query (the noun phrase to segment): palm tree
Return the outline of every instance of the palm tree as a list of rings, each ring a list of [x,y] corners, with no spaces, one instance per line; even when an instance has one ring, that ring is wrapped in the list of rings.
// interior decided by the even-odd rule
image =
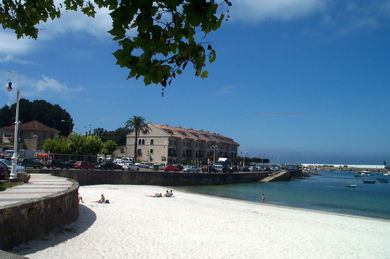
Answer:
[[[150,129],[149,128],[143,117],[139,116],[134,116],[127,121],[126,120],[125,127],[131,131],[129,132],[135,132],[134,152],[134,162],[138,161],[137,160],[137,151],[138,137],[141,131],[145,134],[149,132]]]

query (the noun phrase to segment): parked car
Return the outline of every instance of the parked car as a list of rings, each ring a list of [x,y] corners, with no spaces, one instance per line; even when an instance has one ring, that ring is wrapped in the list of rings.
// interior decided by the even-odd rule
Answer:
[[[181,169],[172,165],[168,165],[164,167],[164,171],[181,171]]]
[[[45,167],[50,168],[56,169],[54,168],[59,168],[64,169],[62,168],[67,168],[67,167],[63,161],[58,159],[49,159],[46,163]]]
[[[122,166],[116,164],[112,162],[104,162],[98,165],[97,166],[98,169],[122,169]]]
[[[237,166],[229,166],[227,169],[227,171],[231,173],[234,172],[238,172],[238,170]]]
[[[2,165],[7,167],[9,172],[10,174],[12,170],[12,162],[10,160],[4,159],[0,159],[0,164],[2,164]],[[18,165],[16,167],[17,174],[20,173],[26,173],[26,168],[24,166]]]
[[[41,168],[45,165],[39,161],[35,159],[23,159],[23,162],[22,160],[21,165],[25,166],[26,167],[30,167],[42,169]]]
[[[213,166],[204,166],[201,168],[202,172],[211,172],[216,173],[219,171]]]
[[[199,172],[200,170],[199,168],[192,166],[185,166],[183,169],[184,172]]]
[[[173,164],[173,166],[179,168],[181,170],[183,170],[184,167],[182,165],[178,164]]]
[[[70,160],[65,162],[64,163],[66,168],[74,168],[74,164],[78,161],[76,160]]]
[[[124,163],[122,167],[122,170],[135,171],[139,171],[139,166],[136,165],[131,163]]]
[[[245,172],[249,172],[250,170],[248,166],[245,166],[241,168],[241,171]]]
[[[141,168],[150,168],[150,166],[154,165],[151,163],[145,162],[141,162],[139,163],[135,163],[135,165],[139,166]]]
[[[95,165],[87,161],[76,161],[78,162],[74,163],[74,168],[79,169],[94,169],[95,167]]]
[[[122,157],[121,160],[123,162],[133,163],[133,159],[129,157]]]
[[[222,172],[223,170],[223,165],[215,164],[217,165],[214,165],[215,170],[219,171],[217,172]]]

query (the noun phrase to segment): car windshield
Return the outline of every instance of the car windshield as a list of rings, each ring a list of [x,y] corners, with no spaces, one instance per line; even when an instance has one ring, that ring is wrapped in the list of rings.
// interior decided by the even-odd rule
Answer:
[[[12,166],[12,164],[10,160],[5,159],[1,160],[1,161],[8,166]]]

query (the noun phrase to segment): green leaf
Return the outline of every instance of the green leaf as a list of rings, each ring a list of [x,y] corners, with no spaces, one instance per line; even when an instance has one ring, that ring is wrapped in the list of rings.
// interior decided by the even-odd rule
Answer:
[[[201,78],[203,79],[208,77],[208,71],[204,70],[206,71],[203,71],[200,75]]]

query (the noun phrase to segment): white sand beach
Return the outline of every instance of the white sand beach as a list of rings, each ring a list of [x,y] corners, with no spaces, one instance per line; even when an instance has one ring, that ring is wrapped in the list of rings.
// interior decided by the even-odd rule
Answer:
[[[152,198],[147,195],[165,191],[164,187],[152,186],[110,185],[98,185],[94,186],[82,186],[79,191],[86,203],[80,205],[80,218],[69,226],[65,232],[38,239],[18,247],[12,252],[32,258],[377,258],[390,258],[390,221],[340,215],[280,207],[257,203],[247,202],[174,191],[175,198]],[[91,202],[99,199],[102,192],[111,204],[98,204]]]

